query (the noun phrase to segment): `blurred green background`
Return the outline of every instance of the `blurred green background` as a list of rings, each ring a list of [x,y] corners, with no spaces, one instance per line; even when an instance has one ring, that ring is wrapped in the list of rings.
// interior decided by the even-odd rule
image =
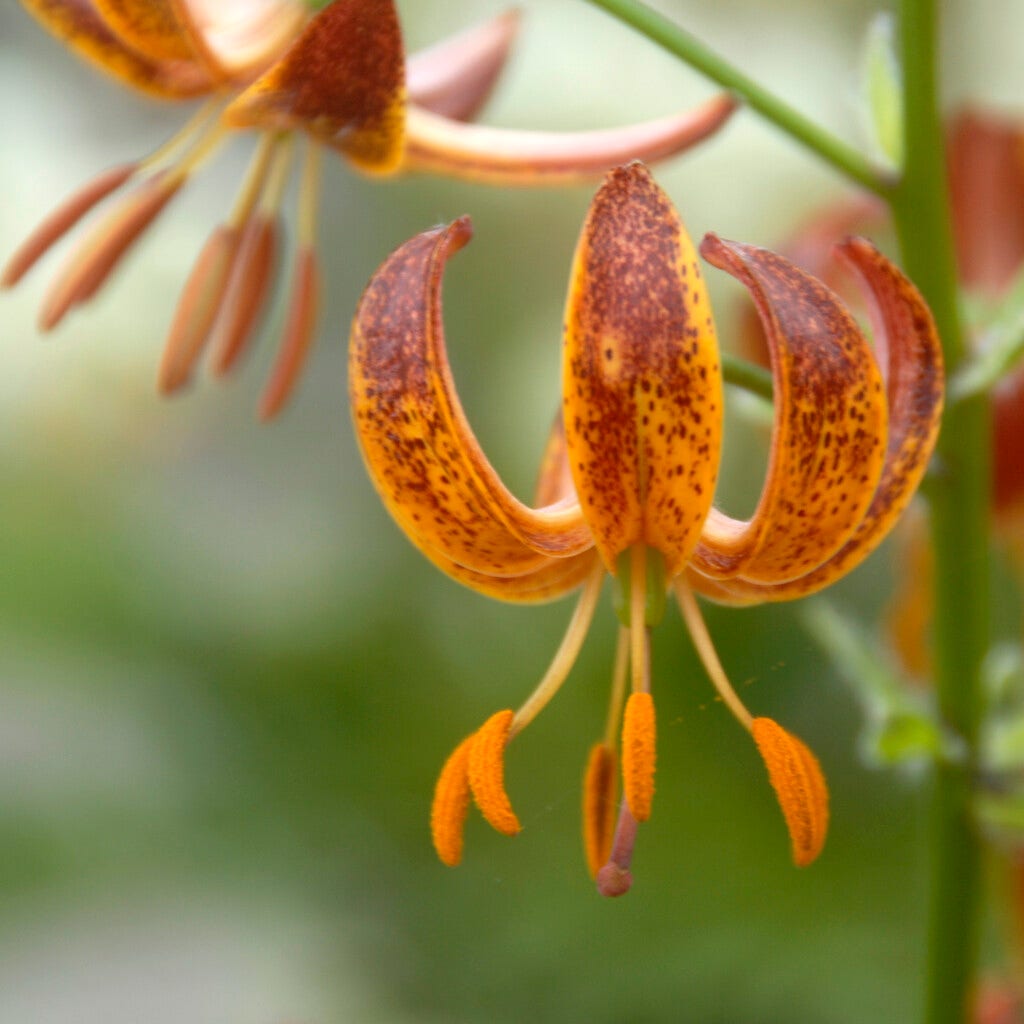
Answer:
[[[258,1024],[692,1021],[704,1024],[901,1021],[915,1013],[924,931],[924,806],[921,779],[869,771],[856,756],[861,716],[788,607],[707,613],[725,664],[754,712],[775,716],[817,750],[832,786],[832,837],[821,861],[805,872],[790,867],[785,829],[754,748],[715,699],[674,612],[654,636],[654,683],[660,721],[658,801],[636,849],[634,891],[622,901],[601,901],[585,872],[579,840],[579,784],[586,751],[602,729],[615,629],[607,598],[568,687],[509,753],[508,784],[525,829],[513,842],[470,818],[464,864],[453,872],[436,863],[426,826],[433,779],[452,746],[494,710],[518,704],[548,664],[572,605],[522,609],[493,604],[440,576],[398,533],[371,492],[352,437],[344,385],[347,324],[363,284],[390,249],[429,225],[470,212],[477,238],[451,265],[446,292],[448,335],[460,391],[486,451],[514,488],[527,494],[557,395],[561,309],[574,241],[593,188],[521,193],[424,178],[375,184],[329,161],[322,219],[328,289],[318,345],[297,399],[275,426],[259,427],[253,413],[282,313],[229,385],[206,380],[171,402],[156,398],[153,379],[175,297],[206,234],[227,209],[252,144],[240,138],[172,206],[97,300],[44,340],[35,333],[34,314],[59,254],[0,301],[4,370],[0,377],[0,1023],[5,1024]],[[184,112],[130,95],[69,56],[11,2],[0,5],[0,255],[6,255],[56,201],[102,168],[148,151],[181,124]],[[485,119],[495,124],[552,128],[601,127],[678,111],[712,92],[708,84],[582,0],[527,1],[522,39]],[[862,1],[661,0],[656,5],[843,136],[862,139],[856,89],[859,42],[874,7]],[[844,184],[745,112],[714,141],[656,171],[697,237],[707,230],[769,246]],[[950,98],[1011,104],[1022,92],[1020,4],[987,0],[949,6]],[[400,3],[408,46],[415,49],[503,8],[497,0]],[[757,434],[735,421],[727,438],[724,492],[734,511],[751,505],[764,454]],[[862,619],[876,617],[889,581],[884,553],[835,592],[835,601]],[[737,292],[713,275],[721,333],[728,344]]]

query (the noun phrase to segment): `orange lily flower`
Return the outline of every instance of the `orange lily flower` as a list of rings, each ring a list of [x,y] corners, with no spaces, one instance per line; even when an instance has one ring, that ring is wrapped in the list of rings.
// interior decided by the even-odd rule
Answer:
[[[67,200],[29,237],[0,273],[0,287],[13,287],[44,253],[98,203],[129,183],[134,187],[92,228],[54,282],[40,309],[39,327],[46,332],[99,290],[126,252],[232,129],[254,129],[261,138],[231,215],[211,235],[186,285],[165,346],[158,382],[161,392],[172,393],[187,383],[204,348],[212,342],[214,372],[227,373],[246,349],[272,291],[281,232],[280,209],[290,173],[293,135],[301,131],[309,143],[300,189],[297,241],[284,337],[259,409],[264,419],[275,415],[291,393],[314,335],[320,286],[315,238],[320,149],[337,150],[355,169],[375,176],[420,170],[490,182],[545,186],[602,173],[609,164],[634,157],[656,160],[679,152],[710,134],[728,118],[736,104],[723,95],[683,114],[607,131],[552,133],[503,130],[467,124],[483,104],[503,66],[518,26],[518,13],[509,12],[406,59],[394,0],[337,0],[314,14],[302,0],[22,0],[23,6],[69,47],[134,89],[169,100],[211,99],[180,133],[149,157],[106,171]]]
[[[767,717],[752,717],[730,684],[709,638],[693,592],[733,605],[792,599],[819,590],[852,570],[880,543],[911,498],[934,448],[943,398],[942,357],[932,318],[919,294],[895,266],[864,240],[846,241],[839,250],[867,292],[882,366],[840,300],[822,284],[771,252],[707,235],[700,248],[704,259],[740,280],[755,300],[769,339],[775,387],[774,434],[766,481],[753,518],[740,522],[713,508],[722,432],[722,380],[714,326],[697,255],[673,206],[639,162],[612,171],[594,198],[576,251],[566,308],[561,413],[545,454],[534,508],[509,493],[479,448],[457,398],[445,350],[440,291],[445,263],[472,235],[468,217],[424,233],[397,249],[372,279],[358,307],[351,338],[350,387],[357,432],[368,469],[389,511],[423,553],[453,578],[489,596],[515,602],[543,602],[583,588],[563,643],[538,687],[517,711],[500,710],[455,749],[438,779],[431,817],[435,847],[444,864],[459,863],[470,796],[493,827],[511,836],[521,827],[503,786],[504,748],[552,698],[571,670],[593,615],[605,575],[613,577],[622,620],[606,732],[591,752],[584,783],[584,842],[588,864],[605,896],[626,892],[637,824],[649,817],[654,790],[655,714],[649,669],[649,633],[672,592],[709,675],[726,705],[754,739],[782,808],[797,865],[810,864],[822,850],[827,826],[827,789],[816,759],[803,743]],[[616,820],[616,760],[620,761],[624,798]]]

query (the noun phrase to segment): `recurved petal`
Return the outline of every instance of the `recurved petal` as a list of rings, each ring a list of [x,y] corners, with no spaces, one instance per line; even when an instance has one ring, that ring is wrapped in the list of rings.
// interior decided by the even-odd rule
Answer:
[[[613,170],[594,198],[577,247],[567,304],[563,374],[564,418],[570,465],[580,501],[605,565],[615,574],[617,555],[641,540],[662,552],[670,578],[681,572],[690,556],[711,505],[719,461],[722,410],[721,375],[709,303],[694,248],[672,204],[640,163]]]
[[[565,557],[585,552],[592,543],[577,506],[531,509],[510,495],[480,450],[456,396],[444,344],[440,291],[445,260],[467,242],[472,231],[467,217],[452,224],[420,234],[391,255],[370,282],[360,302],[353,322],[350,355],[350,390],[357,434],[369,472],[387,507],[411,539],[431,557],[441,557],[475,573],[497,577],[520,577],[547,566],[551,555]]]
[[[561,501],[571,502],[575,500],[574,486],[568,460],[568,453],[561,411],[558,411],[542,456],[534,498],[534,506],[541,507],[555,504]]]
[[[490,20],[469,28],[409,57],[406,64],[406,79],[409,102],[441,116],[458,120],[471,120],[488,98],[507,60],[510,48],[518,32],[521,17],[519,10],[511,9]]]
[[[510,603],[523,604],[543,604],[563,597],[582,585],[591,574],[598,556],[593,550],[565,558],[549,558],[538,568],[518,576],[511,577],[490,575],[467,569],[432,551],[421,548],[431,561],[455,580],[472,589],[487,596]]]
[[[446,118],[412,104],[408,110],[406,157],[403,169],[427,172],[490,183],[528,186],[584,180],[604,173],[608,167],[634,159],[653,162],[673,156],[698,143],[722,126],[737,106],[729,95],[720,95],[690,111],[652,121],[606,130],[574,132],[536,132],[480,126]]]
[[[886,369],[889,421],[887,446],[882,474],[867,511],[851,537],[833,557],[807,575],[781,584],[758,584],[745,580],[710,581],[708,586],[698,573],[693,579],[694,586],[716,601],[739,604],[785,600],[816,592],[853,570],[882,542],[912,498],[926,470],[938,434],[944,397],[944,378],[941,346],[932,316],[919,292],[897,267],[864,239],[853,239],[840,245],[839,252],[864,285],[877,349]]]
[[[874,496],[885,458],[887,414],[883,380],[870,346],[839,298],[821,283],[775,253],[708,235],[701,246],[705,259],[737,278],[751,292],[768,339],[774,380],[775,416],[767,474],[757,509],[749,521],[740,521],[712,509],[693,559],[694,569],[706,575],[727,580],[736,577],[758,583],[781,583],[803,576],[832,557],[856,530]]]
[[[228,106],[222,117],[228,125],[281,131],[300,130],[343,153],[354,165],[367,172],[386,173],[396,170],[403,156],[405,111],[404,54],[399,23],[393,0],[346,0],[326,6],[310,21],[296,41],[276,63]]]
[[[265,70],[292,42],[309,16],[309,6],[301,0],[164,0],[174,11],[179,22],[188,32],[192,45],[214,76],[234,82],[246,83]]]
[[[166,98],[187,98],[206,94],[214,89],[214,82],[207,70],[195,59],[156,59],[130,46],[110,28],[97,11],[96,4],[90,0],[22,0],[23,6],[55,36],[82,57],[123,82],[145,93]]]

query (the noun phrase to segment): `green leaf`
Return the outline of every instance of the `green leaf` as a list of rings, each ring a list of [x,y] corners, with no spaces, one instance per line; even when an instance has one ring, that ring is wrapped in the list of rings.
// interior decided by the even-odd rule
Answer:
[[[865,37],[862,70],[863,107],[872,140],[878,152],[892,169],[899,170],[903,164],[903,99],[902,76],[894,45],[894,19],[890,12],[880,12],[872,18]]]
[[[948,390],[951,402],[958,402],[986,391],[1012,370],[1024,355],[1024,268],[1022,268],[976,345],[976,355],[964,364],[950,380]]]

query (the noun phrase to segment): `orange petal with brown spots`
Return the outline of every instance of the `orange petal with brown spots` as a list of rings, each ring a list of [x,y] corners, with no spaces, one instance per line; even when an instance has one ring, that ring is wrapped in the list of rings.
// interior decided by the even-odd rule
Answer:
[[[202,95],[212,91],[215,83],[209,72],[199,61],[186,57],[182,59],[156,59],[132,47],[109,27],[97,10],[95,4],[84,0],[22,0],[23,6],[56,37],[82,57],[123,82],[145,93],[160,97],[181,99]]]
[[[864,239],[852,239],[839,247],[839,253],[864,286],[877,350],[887,373],[888,433],[883,470],[868,509],[851,537],[828,561],[806,575],[781,584],[760,584],[741,579],[709,581],[698,573],[692,574],[692,584],[712,599],[735,604],[786,600],[817,592],[853,570],[884,540],[913,496],[925,472],[938,435],[944,396],[944,376],[941,346],[932,316],[919,292],[899,269]]]
[[[445,350],[440,295],[441,281],[446,260],[469,240],[471,228],[467,217],[449,226],[422,233],[393,253],[370,282],[358,306],[352,329],[350,355],[350,390],[357,434],[368,469],[387,507],[414,543],[442,565],[449,561],[475,573],[498,577],[520,577],[546,567],[551,556],[567,557],[585,552],[592,545],[589,533],[575,503],[533,510],[511,496],[483,455],[457,399]]]
[[[312,19],[289,50],[228,107],[223,116],[228,125],[282,131],[300,130],[343,153],[354,165],[367,172],[386,173],[396,170],[404,151],[405,113],[404,51],[397,14],[392,0],[343,0],[325,7]]]
[[[768,339],[774,381],[775,415],[767,475],[757,509],[749,521],[739,521],[713,509],[694,556],[693,567],[709,576],[722,579],[737,577],[759,583],[780,583],[806,575],[838,551],[858,526],[872,500],[882,470],[886,445],[887,413],[882,376],[866,339],[838,297],[821,283],[775,253],[707,235],[701,247],[705,259],[736,277],[752,295]]]
[[[567,306],[563,374],[564,416],[569,461],[584,514],[606,566],[614,573],[618,554],[640,541],[662,552],[670,578],[684,569],[712,502],[719,460],[722,412],[721,375],[708,298],[692,244],[671,203],[640,163],[611,171],[592,203],[576,252]]]

